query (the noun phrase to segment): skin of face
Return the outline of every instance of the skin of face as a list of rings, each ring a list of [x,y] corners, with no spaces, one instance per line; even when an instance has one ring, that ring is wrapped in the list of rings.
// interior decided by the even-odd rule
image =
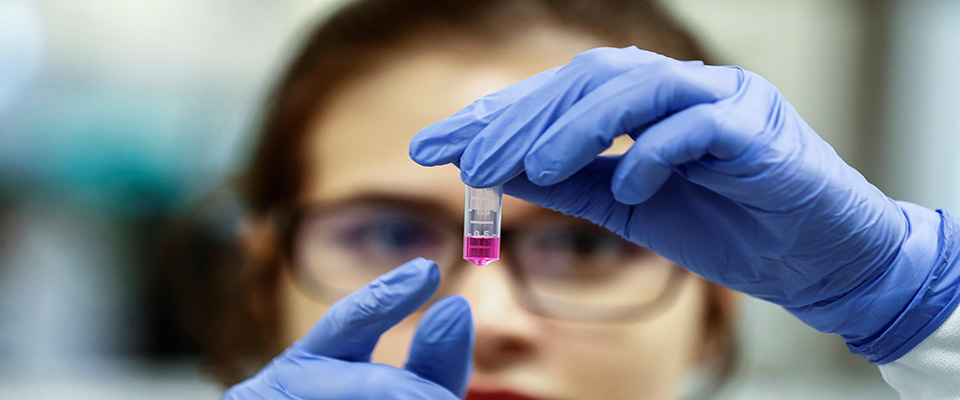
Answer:
[[[304,202],[335,201],[371,191],[412,198],[429,197],[452,215],[462,215],[463,185],[455,166],[425,168],[408,159],[408,143],[420,129],[453,113],[474,100],[548,68],[566,64],[575,55],[598,44],[586,35],[552,28],[531,28],[528,32],[496,45],[487,45],[480,51],[430,43],[412,44],[385,54],[375,68],[344,84],[316,116],[307,150],[309,164],[307,185],[299,200]],[[487,266],[466,268],[457,292],[470,302],[476,330],[475,366],[470,388],[510,391],[541,399],[675,399],[686,373],[696,364],[703,345],[703,318],[706,301],[706,283],[692,275],[687,276],[670,308],[648,319],[633,322],[593,323],[562,320],[537,315],[523,308],[513,296],[506,258]],[[290,344],[304,334],[330,306],[306,295],[288,273],[280,281],[284,344]],[[409,343],[421,311],[384,334],[375,350],[373,361],[402,367]],[[522,224],[524,216],[538,213],[536,206],[505,195],[503,227]],[[631,142],[621,138],[612,151],[623,151]],[[643,262],[669,262],[658,256],[644,258]]]

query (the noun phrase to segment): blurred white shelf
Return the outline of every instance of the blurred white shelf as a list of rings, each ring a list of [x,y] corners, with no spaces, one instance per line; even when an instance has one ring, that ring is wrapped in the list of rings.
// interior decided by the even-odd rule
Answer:
[[[37,400],[86,400],[141,399],[145,400],[162,399],[217,399],[222,395],[223,389],[202,372],[198,364],[190,362],[170,362],[160,363],[129,359],[92,358],[65,360],[53,363],[42,371],[31,368],[23,369],[21,365],[7,360],[0,361],[0,399]]]

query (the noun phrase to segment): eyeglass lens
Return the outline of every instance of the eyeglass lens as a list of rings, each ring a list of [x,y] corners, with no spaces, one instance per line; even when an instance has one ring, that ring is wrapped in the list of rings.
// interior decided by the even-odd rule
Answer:
[[[561,314],[565,304],[579,309],[636,307],[655,302],[669,290],[675,266],[646,249],[635,245],[604,229],[582,220],[557,214],[525,222],[522,229],[504,230],[504,263],[510,263],[517,288],[543,307],[538,311],[550,314]],[[466,266],[459,256],[461,243],[459,227],[422,211],[379,205],[355,205],[305,215],[293,236],[293,262],[299,279],[316,297],[331,300],[360,288],[378,276],[415,257],[425,257],[439,262],[446,286],[455,269]]]

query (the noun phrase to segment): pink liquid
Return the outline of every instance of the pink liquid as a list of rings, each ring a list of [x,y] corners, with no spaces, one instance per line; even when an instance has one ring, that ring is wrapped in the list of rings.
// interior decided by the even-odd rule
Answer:
[[[495,237],[469,236],[464,238],[463,258],[478,266],[483,266],[499,259],[500,245],[500,238]]]

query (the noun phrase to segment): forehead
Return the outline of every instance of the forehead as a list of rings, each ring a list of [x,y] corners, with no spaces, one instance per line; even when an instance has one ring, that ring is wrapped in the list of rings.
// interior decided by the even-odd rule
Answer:
[[[408,143],[419,130],[450,115],[478,98],[514,83],[543,70],[564,64],[580,52],[596,45],[581,34],[533,31],[529,34],[505,44],[475,52],[443,50],[426,46],[399,51],[385,56],[378,68],[343,85],[317,114],[306,149],[307,168],[305,189],[301,196],[302,201],[332,201],[370,193],[383,193],[436,200],[452,209],[462,207],[463,189],[458,170],[452,166],[425,168],[414,163],[408,157]],[[505,204],[511,209],[524,206]],[[518,202],[506,197],[504,202]]]

